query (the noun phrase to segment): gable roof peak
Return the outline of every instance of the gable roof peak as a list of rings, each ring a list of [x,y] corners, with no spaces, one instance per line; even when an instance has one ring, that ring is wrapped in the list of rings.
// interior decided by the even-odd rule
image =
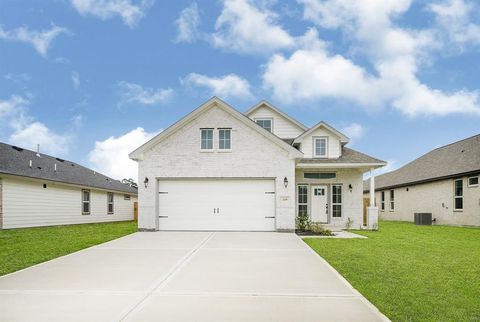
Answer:
[[[295,137],[294,143],[298,143],[299,142],[306,136],[310,134],[316,130],[321,127],[323,127],[337,135],[340,139],[340,143],[347,144],[350,140],[350,138],[330,125],[326,122],[322,120],[320,122],[313,126],[309,129],[296,138]]]
[[[286,150],[292,158],[299,158],[304,155],[299,151],[273,134],[263,129],[256,124],[249,118],[224,101],[214,95],[213,97],[170,126],[136,149],[129,154],[129,158],[136,161],[142,160],[144,157],[144,152],[148,150],[160,142],[168,137],[187,124],[206,111],[215,106],[230,114],[239,121],[253,129],[269,139],[274,143]]]
[[[249,115],[261,107],[265,106],[284,117],[304,131],[308,130],[308,127],[307,127],[303,124],[289,115],[284,112],[269,102],[265,100],[262,100],[256,104],[244,113],[244,115],[248,116]]]

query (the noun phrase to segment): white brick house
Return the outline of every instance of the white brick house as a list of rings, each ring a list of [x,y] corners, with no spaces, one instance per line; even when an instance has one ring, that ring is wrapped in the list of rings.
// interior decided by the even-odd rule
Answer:
[[[266,102],[259,103],[244,114],[239,112],[218,98],[214,97],[131,153],[130,157],[139,163],[139,230],[235,230],[258,231],[290,231],[295,229],[295,217],[300,212],[308,213],[312,220],[333,228],[343,228],[350,219],[354,228],[365,225],[362,214],[362,177],[364,172],[385,165],[385,162],[347,148],[348,138],[322,121],[309,129]]]

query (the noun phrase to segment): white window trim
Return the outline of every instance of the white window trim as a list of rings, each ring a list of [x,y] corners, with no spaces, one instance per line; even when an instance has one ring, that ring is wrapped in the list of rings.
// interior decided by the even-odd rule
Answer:
[[[233,130],[230,128],[218,128],[218,138],[217,143],[218,141],[217,151],[221,153],[231,152],[233,147]],[[228,149],[221,149],[220,146],[220,131],[222,130],[229,130],[230,132],[230,148]]]
[[[81,207],[82,215],[90,215],[91,213],[91,191],[87,189],[82,189],[81,192]],[[88,203],[89,207],[89,211],[88,212],[84,212],[84,204],[87,203]],[[88,198],[90,200],[86,201],[84,199],[84,192],[88,192]]]
[[[452,182],[454,182],[453,187],[454,191],[453,192],[454,202],[453,207],[455,212],[462,212],[464,208],[463,206],[464,196],[464,191],[463,178],[461,179],[456,179]],[[462,183],[462,194],[461,196],[457,196],[455,195],[456,191],[456,183],[457,181],[461,181]],[[456,208],[456,199],[458,199],[461,198],[462,200],[462,208]]]
[[[214,146],[215,138],[215,132],[214,128],[200,128],[200,147],[199,145],[200,152],[214,152],[215,148],[214,150],[215,144]],[[202,132],[205,130],[211,130],[212,132],[212,148],[210,149],[203,149],[202,146]]]
[[[267,120],[271,121],[271,131],[269,132],[273,133],[274,131],[274,120],[275,119],[266,117],[264,118],[265,117],[261,117],[259,118],[255,118],[253,119],[256,124],[257,120],[263,121],[261,120]]]
[[[392,189],[390,190],[389,191],[389,211],[391,212],[395,211],[395,191],[396,190]],[[392,191],[393,193],[393,200],[392,197]],[[392,206],[393,204],[393,208]]]
[[[312,137],[313,145],[313,150],[312,154],[314,158],[327,158],[328,156],[329,151],[328,150],[329,142],[329,138],[326,136],[314,136],[316,137]],[[320,140],[318,139],[325,140],[325,155],[317,155],[316,152],[316,140]]]
[[[331,204],[330,210],[331,208],[331,213],[330,218],[331,216],[332,220],[337,220],[343,218],[343,201],[344,197],[343,190],[343,185],[341,184],[332,184],[331,187],[331,192],[330,196]],[[333,200],[333,188],[334,186],[338,186],[341,187],[341,195],[340,193],[341,198],[341,202],[339,203],[334,203]],[[334,216],[333,209],[334,205],[340,205],[340,210],[341,208],[340,215],[341,216],[335,217]]]
[[[383,213],[385,210],[385,191],[381,191],[380,194],[381,205],[380,209]]]
[[[479,186],[478,182],[477,184],[470,184],[470,179],[473,178],[477,178],[478,180],[479,176],[471,176],[467,178],[467,183],[468,187],[477,187]]]
[[[112,192],[107,192],[107,214],[109,215],[113,215],[114,213],[114,193]],[[112,204],[112,210],[110,213],[109,209],[109,205]],[[112,195],[112,200],[110,203],[109,199],[109,195]]]
[[[299,206],[301,205],[305,205],[307,208],[307,214],[310,215],[309,212],[309,202],[310,198],[309,196],[310,188],[309,184],[297,184],[296,195],[296,205],[297,203],[296,210],[297,217],[299,214]],[[301,186],[303,186],[307,188],[306,194],[307,196],[307,202],[305,203],[299,203],[299,199],[298,188]]]

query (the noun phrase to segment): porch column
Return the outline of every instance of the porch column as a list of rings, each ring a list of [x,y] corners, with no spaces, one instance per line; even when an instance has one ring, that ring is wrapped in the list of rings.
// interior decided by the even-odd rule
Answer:
[[[375,181],[374,170],[372,167],[370,170],[370,207],[374,207],[375,205]]]
[[[368,208],[367,209],[367,225],[368,229],[375,230],[379,229],[378,228],[378,209],[375,205],[375,177],[373,173],[374,169],[375,168],[371,168],[370,171],[371,176],[370,177],[370,204]]]

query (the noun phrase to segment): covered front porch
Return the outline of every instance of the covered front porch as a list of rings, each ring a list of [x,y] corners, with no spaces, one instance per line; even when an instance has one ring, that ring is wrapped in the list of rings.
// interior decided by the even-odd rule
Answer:
[[[363,215],[363,177],[364,173],[374,168],[363,165],[348,165],[336,164],[336,165],[320,163],[320,160],[315,163],[301,163],[297,164],[295,172],[296,196],[296,217],[302,214],[308,216],[311,222],[320,223],[326,228],[331,230],[354,229],[376,229],[378,218],[371,218]]]

